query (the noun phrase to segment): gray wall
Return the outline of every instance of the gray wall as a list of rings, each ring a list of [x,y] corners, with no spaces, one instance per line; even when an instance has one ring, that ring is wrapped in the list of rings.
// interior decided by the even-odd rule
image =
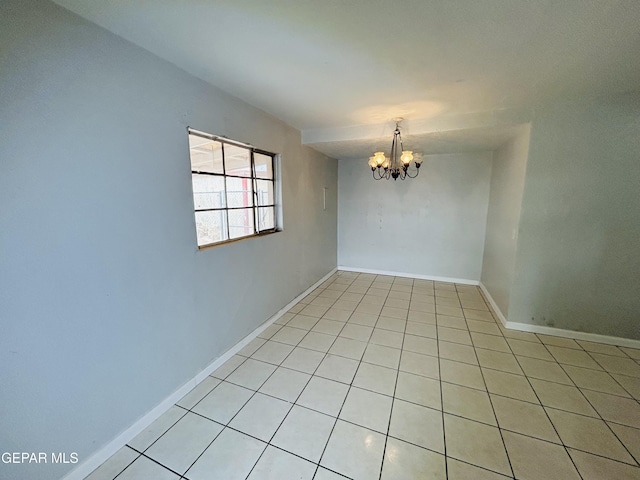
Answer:
[[[508,317],[509,301],[514,272],[518,231],[527,160],[529,149],[530,125],[523,125],[514,137],[493,153],[491,182],[481,280],[504,315]]]
[[[301,146],[299,132],[53,4],[35,0],[9,0],[0,4],[0,442],[3,451],[79,452],[80,462],[107,443],[336,265],[337,162]],[[196,245],[186,125],[281,153],[285,231],[198,252]],[[60,478],[71,466],[0,464],[0,478]],[[328,210],[321,208],[324,186],[328,187]]]
[[[515,275],[509,311],[509,320],[601,334],[640,339],[640,94],[561,103],[537,109],[533,122],[521,216]]]
[[[418,178],[401,181],[374,181],[366,161],[339,161],[338,263],[343,266],[473,280],[480,280],[484,244],[491,169],[491,152],[426,156]]]

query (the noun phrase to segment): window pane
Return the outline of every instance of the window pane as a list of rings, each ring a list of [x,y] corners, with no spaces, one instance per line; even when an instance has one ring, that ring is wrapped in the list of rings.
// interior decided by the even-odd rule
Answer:
[[[229,228],[230,238],[232,239],[254,234],[254,222],[253,209],[243,209],[239,210],[228,210],[229,220]]]
[[[256,175],[256,177],[260,178],[273,179],[273,157],[257,153],[254,153],[254,160]]]
[[[224,185],[224,178],[216,176],[192,174],[192,178],[195,210],[199,210],[213,208],[221,208],[225,207]]]
[[[275,228],[275,211],[274,207],[259,207],[258,210],[258,230],[261,231],[269,230]]]
[[[273,186],[273,182],[265,180],[256,180],[257,198],[257,205],[272,205],[275,203],[274,198]]]
[[[218,242],[228,239],[227,235],[226,214],[225,210],[217,211],[195,212],[198,244],[200,246]]]
[[[191,164],[192,171],[202,171],[214,173],[223,173],[222,154],[222,145],[218,142],[214,141],[190,134],[189,137]]]
[[[253,206],[253,194],[251,184],[251,179],[247,178],[241,178],[227,177],[227,195],[228,207],[234,208],[235,207],[249,207]]]
[[[225,162],[226,174],[230,175],[251,177],[250,151],[248,149],[226,144],[224,146]]]

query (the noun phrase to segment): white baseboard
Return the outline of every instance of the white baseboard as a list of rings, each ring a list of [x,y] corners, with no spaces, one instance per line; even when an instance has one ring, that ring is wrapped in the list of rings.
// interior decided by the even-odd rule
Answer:
[[[497,315],[503,326],[507,327],[507,323],[508,323],[506,318],[482,282],[480,281],[479,286],[484,296],[491,306],[493,311]]]
[[[338,266],[338,270],[362,273],[403,277],[420,279],[451,283],[470,285],[479,285],[479,281],[449,277],[444,277],[401,272],[380,270],[345,266]]]
[[[82,480],[141,432],[168,410],[185,395],[244,347],[303,298],[334,274],[339,269],[335,268],[298,296],[223,354],[212,362],[196,375],[123,432],[65,476],[62,480]]]
[[[606,344],[632,348],[640,349],[640,340],[583,332],[563,329],[559,328],[508,321],[502,313],[484,285],[480,282],[480,288],[505,328],[518,331],[547,335]]]

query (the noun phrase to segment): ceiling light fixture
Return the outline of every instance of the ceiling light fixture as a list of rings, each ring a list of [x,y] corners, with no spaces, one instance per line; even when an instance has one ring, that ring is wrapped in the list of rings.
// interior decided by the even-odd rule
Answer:
[[[414,178],[418,176],[422,160],[421,154],[415,153],[404,150],[399,125],[403,118],[395,118],[396,126],[389,158],[388,159],[382,151],[376,152],[370,157],[368,163],[372,171],[374,180],[388,179],[392,178],[396,181],[399,177],[402,181],[407,178]],[[409,170],[412,161],[416,170]]]

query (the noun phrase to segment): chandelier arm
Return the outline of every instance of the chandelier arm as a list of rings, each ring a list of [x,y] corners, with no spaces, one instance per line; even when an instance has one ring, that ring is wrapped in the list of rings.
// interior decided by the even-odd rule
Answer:
[[[415,170],[415,175],[410,175],[408,169],[407,172],[407,176],[410,178],[416,178],[418,175],[420,170],[418,169]]]

